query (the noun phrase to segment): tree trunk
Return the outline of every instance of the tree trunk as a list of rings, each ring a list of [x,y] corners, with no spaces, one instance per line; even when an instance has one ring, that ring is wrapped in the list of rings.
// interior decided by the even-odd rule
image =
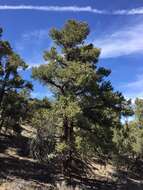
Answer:
[[[69,125],[68,118],[66,116],[63,121],[63,123],[64,133],[63,138],[66,144],[68,141],[68,136],[69,132],[68,134],[69,129]]]
[[[10,74],[10,72],[7,72],[4,79],[3,84],[0,90],[0,107],[1,109],[3,99],[5,92],[6,83],[9,78]]]
[[[69,117],[65,117],[64,122],[63,120],[64,134],[64,141],[67,146],[68,144],[68,148],[69,148],[67,152],[65,152],[65,159],[63,163],[63,166],[65,174],[68,175],[70,181],[71,179],[71,174],[72,162],[73,158],[74,144],[73,126],[73,122],[70,122],[68,118]]]

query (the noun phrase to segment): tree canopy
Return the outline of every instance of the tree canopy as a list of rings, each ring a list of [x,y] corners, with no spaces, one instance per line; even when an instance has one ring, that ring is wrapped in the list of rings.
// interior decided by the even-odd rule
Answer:
[[[44,52],[44,58],[47,63],[37,67],[33,68],[32,77],[50,88],[54,94],[55,100],[52,104],[51,112],[57,120],[53,120],[61,131],[61,143],[65,143],[71,150],[78,146],[86,141],[87,146],[91,145],[95,152],[100,152],[104,150],[103,147],[106,146],[106,152],[108,149],[113,135],[112,128],[121,126],[120,120],[123,115],[129,114],[130,110],[129,102],[127,102],[121,93],[114,91],[110,81],[105,79],[110,75],[111,71],[97,65],[100,53],[100,49],[95,47],[93,43],[87,44],[86,40],[90,31],[87,23],[75,21],[76,20],[69,20],[64,27],[59,30],[55,29],[55,28],[50,31],[50,35],[55,44],[50,50]],[[102,144],[98,142],[102,140]]]
[[[13,123],[12,121],[15,120],[13,125],[16,125],[19,120],[20,122],[20,118],[24,116],[23,107],[26,103],[26,102],[22,96],[21,91],[26,90],[32,90],[32,84],[29,82],[23,79],[19,73],[19,70],[25,70],[28,66],[21,58],[19,55],[14,52],[8,41],[2,40],[2,28],[0,31],[0,108],[1,116],[0,121],[1,119],[0,127],[2,128],[4,125],[7,126]]]

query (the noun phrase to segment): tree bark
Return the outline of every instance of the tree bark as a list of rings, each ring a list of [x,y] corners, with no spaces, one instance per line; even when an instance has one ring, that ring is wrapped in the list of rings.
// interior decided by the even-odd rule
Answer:
[[[3,99],[5,92],[6,83],[9,78],[10,74],[10,72],[7,72],[4,79],[3,84],[0,90],[0,107],[1,109]]]
[[[63,121],[64,135],[63,135],[65,143],[69,142],[68,141],[68,139],[69,131],[68,133],[69,129],[69,125],[68,118],[66,116]]]

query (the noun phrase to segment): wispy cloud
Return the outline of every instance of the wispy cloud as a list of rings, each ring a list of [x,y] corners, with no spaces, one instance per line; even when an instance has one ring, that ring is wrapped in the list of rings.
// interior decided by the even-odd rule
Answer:
[[[28,49],[26,48],[30,48],[31,50],[31,45],[34,50],[35,48],[35,46],[39,46],[46,40],[47,42],[49,29],[34,29],[36,30],[24,32],[21,36],[20,39],[16,41],[15,46],[16,50],[19,51],[24,51]]]
[[[48,29],[38,29],[40,30],[36,30],[25,33],[22,35],[22,39],[26,41],[28,41],[34,38],[35,39],[39,41],[40,40],[42,40],[48,38]]]
[[[28,62],[27,61],[28,65],[28,68],[26,69],[30,70],[34,67],[38,67],[43,64],[42,62],[36,63],[32,64],[34,63]]]
[[[141,75],[137,75],[137,77],[135,81],[129,83],[124,85],[126,88],[130,88],[132,90],[140,89],[143,90],[143,74]]]
[[[139,98],[143,98],[143,74],[138,74],[140,75],[137,75],[135,80],[133,81],[122,85],[121,87],[124,92],[124,95],[128,98],[130,98],[134,101],[137,97]]]
[[[143,40],[142,36],[143,32],[143,24],[141,23],[142,24],[138,24],[131,26],[126,27],[121,29],[117,31],[112,32],[112,33],[100,38],[99,36],[99,39],[94,41],[94,43],[96,46],[101,48],[101,57],[104,58],[110,58],[122,56],[127,55],[129,55],[133,53],[143,53]]]
[[[35,10],[40,11],[56,11],[60,12],[61,10],[61,12],[65,11],[76,12],[90,12],[100,14],[106,14],[109,13],[103,10],[101,10],[95,9],[90,6],[83,7],[73,6],[40,6],[24,5],[20,5],[14,6],[16,5],[12,6],[14,5],[0,5],[0,10],[33,10],[37,11]]]
[[[87,12],[99,14],[104,14],[121,15],[136,15],[143,14],[143,7],[140,7],[128,10],[128,9],[117,10],[113,11],[108,11],[104,10],[96,9],[90,6],[81,7],[79,6],[41,6],[25,5],[0,5],[0,10],[27,10],[44,11],[48,11],[67,12],[67,11],[74,12]]]
[[[44,63],[43,56],[43,51],[51,47],[52,45],[52,43],[48,36],[49,29],[43,28],[44,29],[41,28],[30,31],[27,31],[22,34],[21,34],[20,38],[15,41],[14,47],[15,51],[19,53],[24,59],[29,66],[28,69],[30,70],[33,66],[35,67],[43,63]]]
[[[121,10],[113,11],[114,16],[115,15],[138,15],[143,14],[143,7],[138,7],[140,8],[129,9],[131,10],[127,10],[123,9],[125,10]]]
[[[20,52],[28,50],[29,52],[29,47],[31,51],[36,49],[34,48],[36,47],[38,51],[38,49],[44,42],[45,40],[47,43],[48,38],[49,40],[48,35],[49,29],[34,29],[36,30],[24,32],[21,36],[20,39],[15,42],[15,47],[18,52],[20,51]]]
[[[127,100],[131,99],[131,102],[134,103],[137,98],[142,99],[143,99],[143,91],[141,92],[134,92],[128,93],[124,93],[124,95]]]

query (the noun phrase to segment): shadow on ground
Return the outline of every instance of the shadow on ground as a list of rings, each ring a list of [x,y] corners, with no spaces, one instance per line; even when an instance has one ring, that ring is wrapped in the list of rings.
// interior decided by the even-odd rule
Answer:
[[[55,167],[55,161],[54,163],[46,164],[48,165],[41,164],[34,160],[29,158],[29,151],[28,147],[29,143],[29,138],[25,137],[21,137],[9,136],[0,135],[0,180],[4,180],[8,178],[8,177],[12,177],[25,180],[28,181],[35,181],[39,183],[44,183],[44,184],[48,183],[55,184],[55,182],[62,182],[63,179],[60,178],[61,174],[58,167]],[[91,190],[120,190],[118,189],[127,190],[133,190],[137,189],[138,190],[143,189],[143,188],[140,184],[136,186],[134,182],[128,182],[129,184],[123,185],[103,179],[102,180],[98,179],[89,179],[86,175],[86,170],[89,169],[84,166],[86,166],[82,161],[78,160],[74,161],[76,162],[75,167],[72,168],[72,171],[69,171],[70,173],[66,179],[70,185],[75,186],[77,185],[83,188],[80,189]],[[8,155],[7,156],[6,151],[8,148],[12,148],[16,149],[16,156],[14,155]],[[139,166],[140,169],[143,164],[141,163],[140,162]],[[56,162],[58,166],[58,161],[56,161]],[[130,184],[131,186],[129,189]],[[132,187],[135,186],[135,188]]]

